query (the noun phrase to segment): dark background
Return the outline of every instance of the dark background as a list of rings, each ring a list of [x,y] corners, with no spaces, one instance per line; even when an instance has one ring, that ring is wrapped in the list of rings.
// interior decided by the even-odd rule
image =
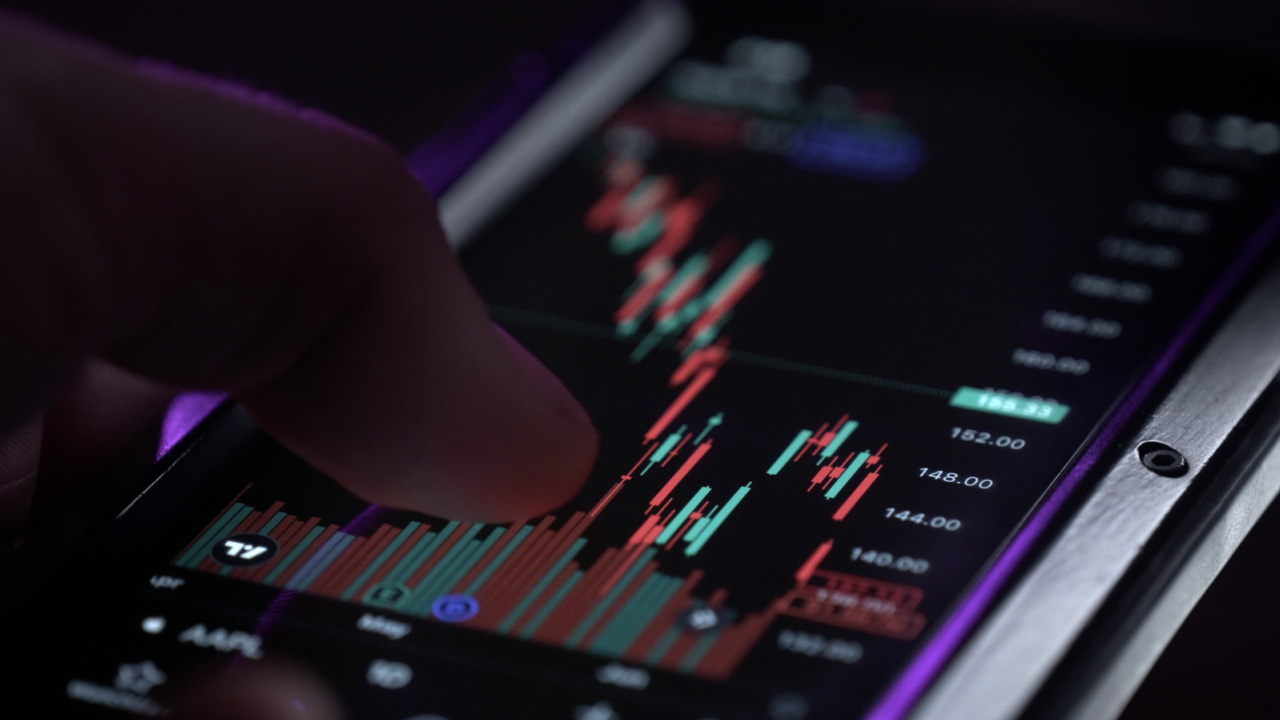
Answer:
[[[391,6],[330,2],[290,5],[271,3],[59,0],[8,2],[8,7],[104,42],[131,54],[165,60],[278,93],[377,132],[402,151],[409,151],[468,103],[481,97],[510,69],[512,59],[525,50],[549,47],[596,11],[597,3],[586,0],[483,0],[402,3]],[[1274,641],[1280,640],[1280,621],[1272,606],[1280,586],[1272,571],[1280,541],[1280,510],[1265,515],[1186,623],[1127,710],[1124,719],[1221,717],[1239,713],[1267,716],[1280,666],[1271,658]],[[965,4],[981,11],[1023,12],[1029,21],[1065,25],[1102,25],[1114,30],[1171,38],[1184,44],[1231,47],[1261,54],[1279,55],[1280,4],[1242,0],[1127,0],[1120,2],[1065,0],[982,0]],[[912,0],[912,4],[956,6],[934,0]]]

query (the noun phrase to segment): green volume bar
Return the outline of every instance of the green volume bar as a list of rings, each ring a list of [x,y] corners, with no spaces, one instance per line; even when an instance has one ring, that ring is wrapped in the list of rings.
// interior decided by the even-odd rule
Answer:
[[[460,558],[448,575],[443,575],[439,580],[439,585],[436,594],[442,595],[454,587],[463,577],[505,533],[505,528],[496,528],[483,542],[473,541],[474,549],[468,552],[466,556]]]
[[[316,525],[312,529],[305,537],[280,563],[276,568],[263,579],[263,583],[269,585],[274,584],[276,580],[288,570],[290,566],[310,545],[319,536],[324,532],[327,526]]]
[[[268,523],[261,528],[258,532],[260,534],[266,535],[270,533],[287,517],[287,513],[281,511],[276,513]]]
[[[176,564],[181,567],[189,567],[194,568],[210,551],[214,542],[229,528],[233,528],[253,510],[243,503],[236,502],[179,560]]]
[[[628,586],[657,553],[656,549],[651,548],[642,553],[638,560],[627,570],[617,583],[593,609],[566,640],[564,644],[566,648],[577,648],[581,642],[591,629],[609,609],[625,591]]]
[[[687,673],[691,673],[706,654],[720,637],[720,632],[718,631],[707,635],[701,640],[689,651],[679,667],[680,670]]]
[[[656,664],[679,638],[682,631],[677,628],[672,628],[656,643],[645,658],[647,664]]]
[[[377,586],[393,586],[401,584],[407,579],[426,553],[430,551],[437,539],[439,534],[434,532],[426,532],[395,565],[391,567]]]
[[[516,549],[523,543],[525,539],[533,530],[533,526],[524,525],[514,538],[488,565],[463,592],[468,595],[475,596],[488,580]]]
[[[581,571],[574,571],[564,584],[543,606],[526,625],[519,635],[523,638],[530,638],[583,577],[585,573]]]
[[[436,563],[434,567],[425,576],[420,579],[416,587],[397,604],[397,608],[404,612],[426,616],[430,611],[430,603],[435,599],[433,590],[440,579],[451,570],[456,560],[466,554],[472,548],[469,544],[476,534],[483,528],[483,524],[477,523],[472,525]]]
[[[541,580],[529,592],[521,602],[515,607],[498,627],[496,632],[503,634],[508,633],[518,620],[534,603],[550,584],[587,543],[587,539],[577,539],[573,544],[555,563],[543,576]]]
[[[1069,413],[1069,407],[1058,403],[1041,400],[1034,400],[1003,393],[963,386],[951,398],[949,404],[954,407],[1053,424],[1059,423]]]
[[[351,601],[355,594],[399,548],[414,532],[422,524],[416,520],[408,524],[397,536],[377,557],[369,566],[365,568],[352,584],[341,594],[340,599],[344,601]]]
[[[610,657],[620,657],[643,630],[663,608],[671,597],[679,590],[684,580],[654,573],[618,614],[601,632],[587,649],[589,652]]]
[[[708,524],[698,534],[685,550],[685,556],[694,556],[718,529],[724,521],[751,489],[751,484],[740,487],[722,509],[715,513]]]
[[[341,554],[355,538],[338,530],[330,538],[294,575],[285,586],[286,589],[305,591]]]
[[[418,545],[407,554],[401,560],[388,574],[384,582],[393,581],[403,583],[407,581],[412,575],[447,539],[461,524],[457,521],[450,521],[437,535],[429,533],[422,538]]]
[[[770,475],[777,475],[786,464],[813,435],[812,431],[806,430],[801,430],[783,452],[774,462],[767,472]]]

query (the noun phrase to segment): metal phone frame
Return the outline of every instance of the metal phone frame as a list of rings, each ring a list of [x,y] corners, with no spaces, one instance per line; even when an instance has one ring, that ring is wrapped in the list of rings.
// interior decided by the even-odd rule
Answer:
[[[1080,507],[998,603],[908,714],[913,720],[1000,719],[1020,717],[1123,578],[1135,568],[1144,549],[1192,486],[1207,481],[1205,469],[1280,372],[1280,267],[1273,267],[1223,324]],[[442,196],[440,203],[441,220],[456,249],[465,245],[483,225],[638,89],[682,48],[693,27],[689,13],[676,2],[646,1],[544,96]],[[1079,688],[1078,701],[1063,715],[1094,720],[1117,716],[1175,631],[1250,528],[1280,490],[1280,451],[1277,447],[1247,478],[1146,617],[1136,620],[1091,686]],[[1179,449],[1190,463],[1189,473],[1179,478],[1162,477],[1143,467],[1135,452],[1136,444],[1153,438]]]

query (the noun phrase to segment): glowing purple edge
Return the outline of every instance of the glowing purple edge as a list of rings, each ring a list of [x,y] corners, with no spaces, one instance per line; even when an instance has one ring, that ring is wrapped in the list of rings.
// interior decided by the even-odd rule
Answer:
[[[435,195],[443,193],[533,105],[566,69],[570,68],[600,40],[607,30],[634,2],[601,2],[595,13],[569,34],[554,53],[525,52],[514,59],[504,80],[496,87],[408,155],[407,162],[411,172]]]
[[[551,73],[544,59],[535,53],[527,53],[517,58],[510,71],[511,84],[495,103],[487,107],[480,117],[467,116],[451,124],[410,153],[407,162],[411,172],[434,194],[438,195],[448,188],[488,148],[494,144],[541,94],[548,84]]]
[[[160,443],[157,452],[157,459],[161,458],[183,439],[206,417],[228,397],[225,393],[199,392],[186,392],[174,399],[169,406],[162,424]],[[340,530],[351,535],[369,535],[384,515],[384,507],[377,504],[370,504]],[[259,617],[255,629],[255,634],[264,634],[282,615],[289,604],[297,593],[292,590],[281,590]],[[237,657],[227,668],[229,672],[238,668],[243,658]]]
[[[160,444],[157,453],[157,459],[165,455],[228,397],[226,393],[198,392],[186,392],[174,399],[169,406],[162,424]],[[341,532],[352,535],[369,535],[383,517],[385,508],[377,504],[370,504],[342,528]],[[255,628],[255,634],[264,634],[282,615],[289,604],[297,593],[292,590],[281,590],[260,615]],[[243,659],[238,656],[229,664],[227,671],[233,671],[241,665]]]
[[[264,635],[281,617],[299,591],[286,589],[280,591],[272,600],[259,616],[255,628],[255,635]],[[341,528],[339,532],[350,535],[369,535],[383,518],[385,508],[377,504],[369,504],[366,508]]]
[[[189,391],[179,395],[170,403],[163,418],[156,456],[157,461],[165,455],[185,437],[227,397],[226,393],[218,392]]]
[[[1276,207],[1223,275],[1192,313],[1189,319],[1148,372],[1112,416],[1082,457],[996,561],[990,570],[888,691],[863,720],[895,720],[904,716],[916,703],[986,611],[999,591],[1029,552],[1079,484],[1094,467],[1169,371],[1175,362],[1280,230],[1280,207]]]

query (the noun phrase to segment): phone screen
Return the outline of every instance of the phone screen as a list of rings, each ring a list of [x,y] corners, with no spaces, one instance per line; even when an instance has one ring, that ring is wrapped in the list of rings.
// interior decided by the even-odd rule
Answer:
[[[478,233],[462,258],[497,322],[538,355],[585,404],[601,433],[600,461],[579,497],[550,516],[502,527],[427,517],[362,504],[260,434],[195,471],[220,475],[221,489],[157,535],[135,564],[111,572],[110,615],[89,610],[70,624],[103,638],[51,675],[50,694],[81,704],[155,714],[154,681],[205,661],[249,662],[272,653],[312,662],[362,718],[767,718],[771,720],[901,716],[939,660],[968,629],[1065,502],[1206,329],[1212,309],[1270,238],[1261,229],[1279,192],[1280,112],[1254,91],[1260,67],[1097,39],[1088,42],[1039,30],[814,10],[792,14],[736,9],[698,17],[690,46]]]

